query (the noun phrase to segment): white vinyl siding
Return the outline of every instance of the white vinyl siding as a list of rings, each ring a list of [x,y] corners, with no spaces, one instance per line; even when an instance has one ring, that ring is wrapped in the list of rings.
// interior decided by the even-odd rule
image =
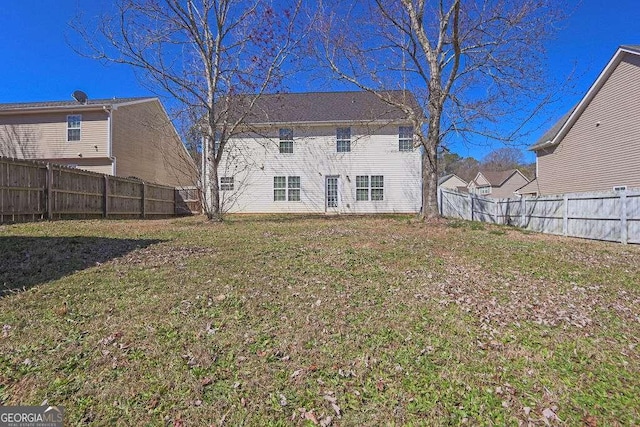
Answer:
[[[328,213],[326,186],[328,177],[337,177],[338,206],[330,209],[332,213],[417,213],[421,206],[421,151],[403,152],[398,151],[398,125],[351,125],[351,153],[337,153],[337,125],[321,125],[291,126],[295,139],[295,152],[284,155],[280,153],[279,146],[273,143],[273,128],[257,129],[256,134],[237,136],[230,140],[228,147],[236,147],[242,155],[231,157],[233,151],[227,151],[222,157],[220,175],[235,176],[235,192],[224,193],[234,198],[226,203],[230,212],[253,213]],[[360,192],[361,196],[366,192],[367,200],[357,200],[357,176],[367,176],[367,182]]]

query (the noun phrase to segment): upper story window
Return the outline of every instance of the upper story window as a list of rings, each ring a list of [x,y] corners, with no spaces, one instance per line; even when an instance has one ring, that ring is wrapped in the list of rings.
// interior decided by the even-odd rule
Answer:
[[[81,141],[81,127],[82,115],[67,115],[67,141]]]
[[[351,129],[348,127],[345,128],[337,128],[336,138],[337,144],[337,152],[351,152]]]
[[[293,130],[284,128],[285,129],[279,129],[279,153],[293,153]]]
[[[399,126],[399,151],[403,152],[406,151],[413,151],[414,148],[413,143],[413,126]]]

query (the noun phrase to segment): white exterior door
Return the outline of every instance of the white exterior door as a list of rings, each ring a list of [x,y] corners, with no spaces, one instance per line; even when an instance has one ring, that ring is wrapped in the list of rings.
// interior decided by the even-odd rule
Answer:
[[[325,181],[325,204],[326,212],[338,212],[339,208],[340,200],[338,188],[339,188],[339,176],[326,176]]]

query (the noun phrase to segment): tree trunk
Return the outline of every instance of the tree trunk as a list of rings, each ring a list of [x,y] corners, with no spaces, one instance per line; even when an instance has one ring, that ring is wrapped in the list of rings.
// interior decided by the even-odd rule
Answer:
[[[422,190],[422,197],[423,203],[421,219],[430,219],[438,217],[439,213],[437,195],[437,148],[430,142],[428,142],[422,160],[423,175]]]
[[[218,174],[218,162],[214,160],[211,163],[209,184],[211,197],[210,204],[207,214],[209,219],[213,221],[222,221],[223,218],[220,201],[219,181]]]

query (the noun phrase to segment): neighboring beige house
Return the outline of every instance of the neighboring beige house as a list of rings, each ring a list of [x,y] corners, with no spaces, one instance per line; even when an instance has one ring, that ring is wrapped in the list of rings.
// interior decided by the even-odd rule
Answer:
[[[440,177],[438,181],[438,186],[442,188],[450,189],[459,191],[466,192],[467,190],[468,183],[456,175],[454,174],[451,174]]]
[[[571,111],[562,118],[530,148],[537,156],[537,179],[518,191],[521,195],[542,195],[584,192],[596,192],[627,188],[640,188],[640,45],[620,47],[583,98]]]
[[[124,177],[134,177],[154,183],[182,187],[194,187],[197,183],[197,169],[194,161],[189,155],[161,103],[157,98],[90,99],[84,102],[66,101],[0,104],[0,155],[10,157],[45,161],[100,173]]]
[[[469,183],[468,188],[470,193],[493,198],[505,198],[514,197],[516,191],[526,185],[529,181],[520,171],[515,169],[504,171],[489,171],[479,172],[473,180]]]
[[[405,113],[367,92],[319,92],[315,93],[286,93],[260,97],[248,126],[251,131],[233,137],[228,141],[218,172],[223,211],[250,213],[417,213],[421,207],[421,150],[415,147],[413,128]],[[406,98],[403,102],[416,102],[411,92],[389,91],[385,96]],[[210,164],[203,155],[203,188],[209,188]],[[204,191],[204,202],[210,203],[211,193]],[[204,140],[204,153],[211,142]]]

